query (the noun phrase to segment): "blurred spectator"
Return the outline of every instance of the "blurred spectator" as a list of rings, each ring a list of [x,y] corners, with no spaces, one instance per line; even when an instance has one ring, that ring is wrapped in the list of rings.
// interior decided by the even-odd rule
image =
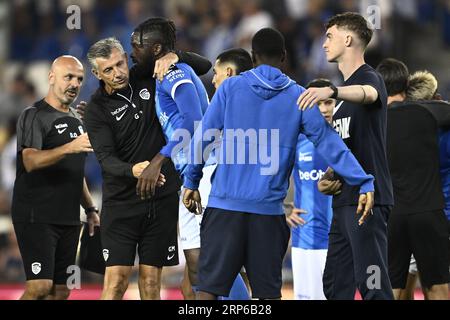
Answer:
[[[10,55],[14,60],[18,60],[23,61],[29,60],[30,54],[33,50],[34,38],[33,18],[31,13],[32,11],[30,7],[27,2],[18,3],[14,2],[12,6],[12,16],[11,23],[12,21],[11,29],[12,33],[10,47]]]
[[[442,4],[443,24],[442,30],[443,28],[443,36],[446,47],[450,47],[450,0],[442,0]]]
[[[24,72],[19,72],[15,77],[12,83],[6,86],[6,91],[0,91],[0,109],[1,113],[0,120],[0,153],[11,136],[10,128],[12,123],[14,123],[24,108],[32,104],[36,97],[35,89],[33,84],[25,78]]]
[[[359,0],[342,0],[340,1],[334,1],[335,9],[338,12],[358,12],[359,10],[359,5],[358,7]]]
[[[17,152],[16,129],[16,120],[14,119],[9,122],[8,132],[9,140],[6,144],[3,150],[0,154],[0,163],[1,167],[0,176],[0,190],[3,190],[7,198],[8,208],[9,210],[9,204],[12,197],[12,193],[16,176],[16,158]]]
[[[4,233],[0,233],[0,282],[5,283],[16,283],[25,281],[25,275],[23,269],[22,261],[20,253],[15,234],[11,225],[8,232]]]
[[[34,47],[33,51],[31,55],[31,59],[36,60],[53,60],[59,56],[60,50],[60,46],[58,34],[54,32],[55,28],[53,17],[50,13],[44,16],[38,18],[41,20],[38,38]]]
[[[329,78],[332,82],[337,84],[342,83],[342,77],[339,73],[339,71],[336,64],[332,64],[327,61],[326,55],[324,50],[323,45],[325,41],[325,34],[322,21],[320,20],[316,20],[310,24],[308,30],[308,34],[311,38],[311,45],[307,59],[305,61],[305,65],[304,65],[307,77],[306,82],[308,82],[313,79],[324,78]]]
[[[230,1],[219,1],[217,9],[216,24],[206,38],[203,50],[204,55],[210,60],[214,62],[217,56],[222,52],[233,47],[235,39],[236,15],[236,9]]]
[[[241,7],[242,17],[237,27],[235,37],[235,41],[236,47],[240,47],[245,49],[250,52],[251,50],[251,40],[254,34],[259,30],[266,27],[273,27],[274,23],[272,18],[270,14],[262,9],[260,0],[247,0],[241,3]]]
[[[309,3],[314,0],[285,0],[285,3],[288,15],[296,20],[302,20],[306,18],[308,13],[307,10]]]

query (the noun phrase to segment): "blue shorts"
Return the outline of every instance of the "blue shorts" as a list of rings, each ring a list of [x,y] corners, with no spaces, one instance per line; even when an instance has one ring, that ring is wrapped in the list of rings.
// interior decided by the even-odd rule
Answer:
[[[228,296],[233,283],[242,267],[246,269],[252,291],[253,298],[266,299],[276,299],[281,298],[282,277],[282,265],[288,246],[290,235],[290,230],[283,215],[260,215],[213,208],[206,208],[201,226],[201,247],[198,272],[199,284],[199,290],[219,296]]]

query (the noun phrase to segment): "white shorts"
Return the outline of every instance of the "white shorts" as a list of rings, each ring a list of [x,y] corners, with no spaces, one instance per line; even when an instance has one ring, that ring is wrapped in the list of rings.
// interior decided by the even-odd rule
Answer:
[[[200,226],[203,215],[196,215],[188,211],[182,202],[182,196],[184,191],[182,188],[179,205],[179,232],[181,248],[183,250],[187,250],[200,248]],[[211,177],[217,165],[211,165],[203,168],[203,177],[200,182],[199,189],[202,201],[203,210],[207,205],[209,196],[211,189]]]
[[[327,250],[306,250],[293,247],[291,252],[292,262],[292,267],[294,287],[294,296],[295,300],[327,300],[323,292],[323,283],[322,279],[325,267],[327,252]]]

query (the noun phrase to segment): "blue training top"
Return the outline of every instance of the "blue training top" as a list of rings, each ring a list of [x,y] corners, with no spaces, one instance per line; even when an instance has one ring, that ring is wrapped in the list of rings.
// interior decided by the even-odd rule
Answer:
[[[366,174],[337,133],[325,120],[316,106],[305,111],[299,111],[296,102],[298,98],[305,90],[276,68],[266,65],[261,65],[256,68],[225,80],[216,93],[191,143],[191,150],[204,152],[215,141],[222,138],[217,155],[218,165],[212,180],[212,188],[207,206],[227,210],[266,215],[284,215],[283,201],[286,196],[290,177],[294,164],[297,141],[300,133],[304,133],[314,144],[318,153],[322,155],[333,169],[350,185],[361,186],[360,193],[374,192],[374,177]],[[188,165],[184,173],[184,187],[197,190],[205,161],[203,157],[196,163]]]

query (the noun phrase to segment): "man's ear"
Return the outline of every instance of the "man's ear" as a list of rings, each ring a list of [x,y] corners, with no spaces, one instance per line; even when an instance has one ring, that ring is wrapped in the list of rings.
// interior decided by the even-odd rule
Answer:
[[[229,67],[226,68],[227,77],[235,76],[236,74],[235,70],[233,68]]]
[[[256,55],[256,51],[255,53],[252,49],[252,57],[253,65],[257,66],[256,65],[256,58],[257,60]]]
[[[152,49],[153,49],[153,54],[156,58],[162,51],[162,45],[160,44],[155,44]]]
[[[91,71],[94,76],[99,80],[101,80],[99,73],[97,69],[92,68]]]
[[[347,34],[345,38],[345,45],[346,47],[350,47],[352,44],[354,40],[352,35],[351,34]]]
[[[128,69],[129,60],[129,56],[128,53],[125,52],[124,55],[125,62]]]
[[[287,55],[287,51],[285,50],[284,50],[281,58],[281,62],[284,63],[286,59]]]
[[[53,71],[49,71],[48,78],[49,85],[54,85],[55,83],[55,75]]]

